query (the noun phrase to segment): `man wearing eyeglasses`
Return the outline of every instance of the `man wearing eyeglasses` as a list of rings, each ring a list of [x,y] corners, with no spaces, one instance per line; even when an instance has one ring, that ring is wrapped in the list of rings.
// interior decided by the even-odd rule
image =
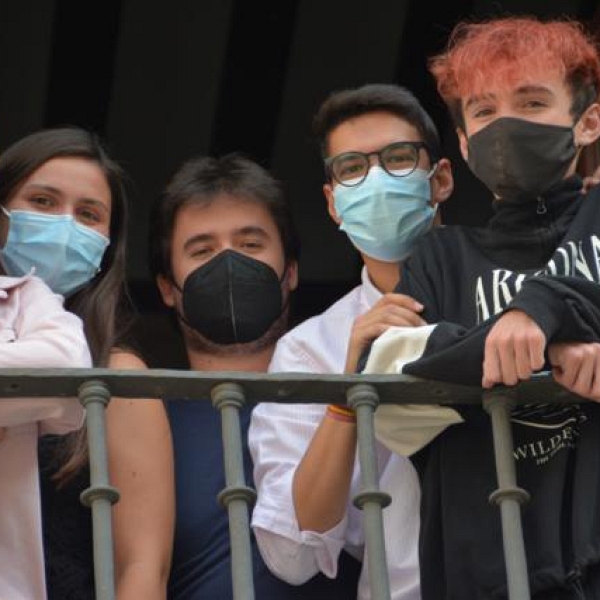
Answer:
[[[332,94],[319,109],[314,124],[324,158],[327,181],[323,187],[330,216],[348,236],[363,258],[362,283],[324,312],[300,324],[279,340],[268,371],[272,372],[352,373],[363,349],[390,326],[417,326],[425,323],[419,315],[423,307],[408,296],[391,293],[399,279],[399,264],[408,256],[414,244],[438,220],[437,205],[448,198],[454,188],[449,160],[442,158],[438,134],[431,119],[410,91],[395,85],[369,85]],[[360,475],[356,461],[356,418],[349,409],[323,404],[268,404],[259,404],[253,412],[248,442],[254,459],[258,501],[253,514],[253,526],[264,560],[274,573],[292,583],[302,583],[320,571],[335,578],[340,552],[344,549],[366,563],[361,513],[351,502],[360,489]],[[394,534],[386,543],[392,600],[419,600],[420,592],[417,549],[420,493],[417,475],[409,460],[378,446],[380,487],[392,496],[392,504],[384,512],[384,530]],[[371,598],[368,577],[363,567],[357,595],[358,600]]]

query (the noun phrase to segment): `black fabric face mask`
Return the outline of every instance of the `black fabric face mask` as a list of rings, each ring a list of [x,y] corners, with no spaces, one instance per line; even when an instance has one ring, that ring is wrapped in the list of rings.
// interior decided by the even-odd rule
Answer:
[[[282,298],[281,283],[275,271],[265,263],[232,250],[227,249],[189,274],[184,283],[182,294],[183,314],[186,323],[212,342],[219,344],[231,344],[252,342],[261,338],[282,313]]]
[[[505,117],[497,119],[483,129],[471,136],[468,141],[468,164],[473,173],[498,197],[509,200],[527,200],[536,199],[564,177],[576,153],[573,131],[571,127],[542,124],[522,119]]]

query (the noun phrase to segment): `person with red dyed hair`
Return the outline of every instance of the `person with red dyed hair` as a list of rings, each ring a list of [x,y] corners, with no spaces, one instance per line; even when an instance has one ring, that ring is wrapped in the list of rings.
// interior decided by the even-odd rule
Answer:
[[[497,385],[513,386],[540,371],[551,371],[557,383],[585,399],[600,400],[600,187],[586,191],[576,169],[581,150],[600,139],[600,60],[597,49],[580,24],[566,20],[543,21],[530,17],[514,17],[457,25],[444,52],[430,59],[430,69],[456,125],[462,155],[475,175],[494,193],[493,215],[485,227],[447,226],[433,229],[418,242],[404,264],[396,292],[409,295],[424,306],[421,317],[432,325],[408,329],[390,328],[371,346],[363,372],[399,372],[427,378],[492,388]],[[518,485],[531,495],[522,512],[531,597],[545,600],[600,599],[600,406],[596,401],[550,406],[542,395],[535,405],[517,406],[511,416]],[[497,486],[490,418],[480,406],[452,406],[461,422],[441,427],[436,436],[412,444],[405,436],[398,406],[380,406],[376,414],[377,438],[393,450],[410,455],[418,471],[422,489],[419,557],[423,600],[503,599],[508,596],[499,510],[487,498]],[[409,338],[419,351],[407,361],[399,351]]]

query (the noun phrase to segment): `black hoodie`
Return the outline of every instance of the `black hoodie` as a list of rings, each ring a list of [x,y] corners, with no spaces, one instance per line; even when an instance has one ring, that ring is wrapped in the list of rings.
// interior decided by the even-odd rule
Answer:
[[[548,341],[599,341],[600,330],[600,187],[582,196],[580,178],[576,176],[562,182],[541,199],[523,203],[495,202],[493,217],[485,228],[439,227],[424,237],[404,265],[398,292],[413,296],[425,306],[424,319],[436,324],[420,359],[406,365],[402,372],[425,378],[480,386],[484,341],[491,326],[503,312],[515,308],[525,311],[542,328]],[[523,526],[531,589],[536,598],[600,598],[600,547],[600,405],[593,403],[547,406],[542,397],[539,404],[517,408],[512,416],[518,484],[531,494],[531,500],[523,509]],[[422,488],[420,554],[423,600],[467,600],[507,598],[507,594],[499,510],[488,503],[488,495],[497,488],[490,419],[480,407],[457,407],[465,422],[448,428],[412,458],[420,476]]]

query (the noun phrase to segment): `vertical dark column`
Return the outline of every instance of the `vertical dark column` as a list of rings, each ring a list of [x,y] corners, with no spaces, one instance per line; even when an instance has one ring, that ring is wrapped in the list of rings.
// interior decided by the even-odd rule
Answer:
[[[234,1],[229,42],[221,80],[220,91],[210,152],[217,155],[233,151],[241,151],[266,166],[270,161],[286,76],[291,42],[296,19],[297,0],[260,2]]]
[[[3,2],[0,20],[0,148],[5,148],[20,137],[43,126],[45,117],[48,82],[50,78],[49,67],[52,43],[52,27],[55,4],[52,0],[21,0],[17,2]]]
[[[114,62],[121,5],[121,0],[104,0],[98,3],[73,0],[57,0],[54,17],[52,54],[50,65],[48,98],[46,114],[46,125],[75,124],[103,133],[112,86]]]

